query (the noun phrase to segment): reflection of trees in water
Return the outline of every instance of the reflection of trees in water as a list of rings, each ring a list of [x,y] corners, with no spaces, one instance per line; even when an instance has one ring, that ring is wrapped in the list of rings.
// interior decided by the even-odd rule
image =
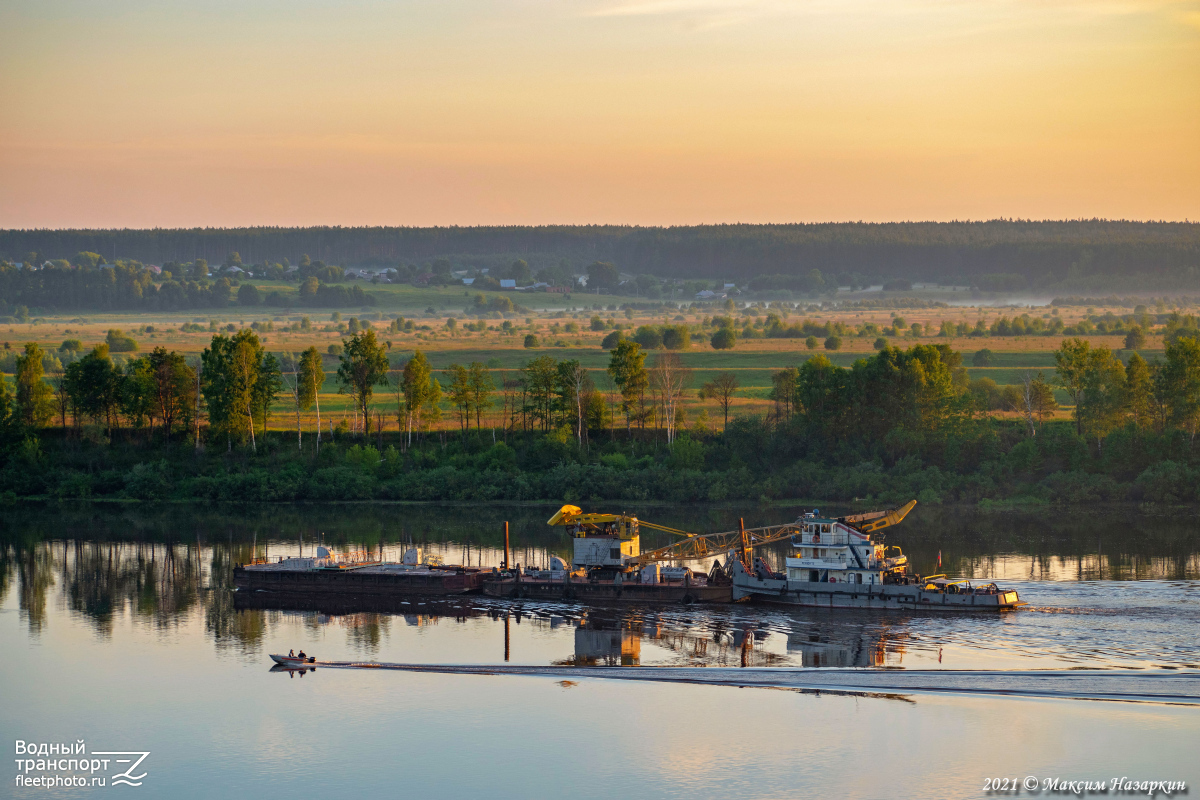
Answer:
[[[54,584],[52,555],[48,547],[34,547],[17,550],[15,559],[19,578],[19,607],[21,616],[33,634],[40,633],[46,622],[46,607],[48,590]]]
[[[85,542],[78,539],[62,544],[58,566],[68,607],[84,615],[103,636],[111,634],[114,618],[128,609],[135,620],[147,622],[156,628],[165,630],[178,626],[187,612],[197,604],[201,595],[203,579],[199,544],[152,544],[141,542]]]
[[[204,549],[200,543],[173,543],[90,541],[76,539],[0,548],[0,581],[7,582],[15,569],[19,582],[21,616],[35,634],[45,624],[48,595],[57,577],[64,606],[88,620],[99,635],[110,636],[117,618],[127,612],[133,620],[164,631],[179,626],[192,611],[203,610],[206,629],[220,646],[232,644],[246,650],[255,649],[264,637],[266,625],[261,612],[235,610],[233,601],[232,570],[238,550],[249,552],[249,546],[235,547],[219,544],[209,548],[208,570],[204,568]]]
[[[235,608],[235,595],[233,591],[233,569],[236,564],[251,559],[250,545],[244,543],[234,544],[227,542],[214,544],[211,549],[209,565],[209,589],[204,597],[205,631],[212,636],[218,648],[232,648],[244,653],[256,652],[266,635],[267,627],[264,612],[239,610]]]
[[[177,627],[204,597],[200,544],[160,544],[140,542],[93,542],[76,539],[69,541],[40,542],[28,547],[5,548],[7,562],[15,565],[20,585],[20,608],[31,629],[36,632],[44,625],[49,589],[57,583],[65,606],[88,620],[99,635],[111,635],[116,617],[128,611],[135,622],[145,622],[160,630]]]
[[[380,645],[388,636],[390,632],[391,617],[383,614],[362,612],[329,618],[326,619],[346,629],[348,644],[354,649],[370,655],[378,653]]]
[[[245,653],[257,652],[260,644],[265,637],[267,627],[264,613],[260,611],[239,611],[234,608],[234,596],[231,592],[223,590],[214,590],[207,593],[205,604],[205,630],[213,639],[218,648],[233,648]]]
[[[7,597],[8,592],[11,587],[14,566],[13,562],[15,557],[15,549],[4,543],[0,543],[0,606],[2,606]]]

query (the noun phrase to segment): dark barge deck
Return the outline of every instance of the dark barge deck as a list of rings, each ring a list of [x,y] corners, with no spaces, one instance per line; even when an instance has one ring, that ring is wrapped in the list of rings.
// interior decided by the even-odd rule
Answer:
[[[256,569],[239,566],[234,568],[234,584],[241,591],[271,591],[299,595],[340,596],[344,597],[367,596],[385,597],[406,596],[431,596],[465,594],[478,591],[487,573],[477,568],[449,567],[432,567],[428,569],[392,570],[367,567],[356,569],[326,569],[304,570]]]
[[[523,577],[519,579],[486,580],[481,589],[486,596],[506,598],[523,598],[581,602],[626,602],[649,603],[732,603],[732,587],[728,585],[699,585],[685,581],[665,581],[657,583],[616,582],[609,580],[598,581],[538,579]]]

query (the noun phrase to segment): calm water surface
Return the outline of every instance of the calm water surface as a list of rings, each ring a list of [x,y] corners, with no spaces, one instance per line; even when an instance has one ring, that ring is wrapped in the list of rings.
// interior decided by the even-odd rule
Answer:
[[[320,536],[336,549],[369,550],[393,558],[411,541],[452,561],[489,565],[500,561],[500,522],[511,519],[516,562],[537,564],[566,549],[566,538],[543,523],[554,509],[377,506],[123,509],[115,507],[46,505],[0,512],[0,640],[4,645],[0,731],[6,741],[87,741],[89,750],[149,750],[144,786],[58,789],[16,787],[12,760],[0,796],[76,796],[120,792],[168,797],[272,797],[303,792],[342,797],[380,790],[392,796],[459,797],[480,791],[499,797],[582,796],[806,796],[822,790],[852,797],[910,796],[905,787],[934,787],[947,796],[978,796],[987,777],[1109,779],[1116,773],[1142,779],[1200,781],[1193,754],[1200,741],[1200,709],[1180,706],[920,695],[884,698],[682,685],[325,670],[298,677],[268,672],[267,653],[301,648],[321,658],[452,664],[577,664],[1024,669],[1200,668],[1200,567],[1195,518],[1149,517],[1126,509],[1068,515],[964,514],[921,509],[889,536],[924,572],[941,571],[1015,586],[1031,606],[1016,614],[944,616],[752,607],[588,607],[572,604],[498,601],[481,598],[336,607],[231,592],[231,566],[252,556],[294,554]],[[700,532],[791,520],[800,509],[628,507],[645,519]]]

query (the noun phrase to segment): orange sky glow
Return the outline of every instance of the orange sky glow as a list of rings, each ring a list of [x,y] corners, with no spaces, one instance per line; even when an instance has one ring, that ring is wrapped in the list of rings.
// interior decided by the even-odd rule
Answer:
[[[595,223],[666,224],[994,218],[1200,219],[1200,0],[557,0],[527,0],[175,2],[12,0],[0,12],[0,227],[164,227],[327,224],[388,225]]]

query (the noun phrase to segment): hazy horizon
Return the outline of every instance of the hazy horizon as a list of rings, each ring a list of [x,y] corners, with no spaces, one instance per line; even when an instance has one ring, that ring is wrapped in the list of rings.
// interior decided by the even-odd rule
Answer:
[[[484,229],[525,228],[530,229],[585,228],[680,229],[726,227],[790,227],[871,225],[875,226],[960,225],[977,225],[993,223],[1038,224],[1104,223],[1144,225],[1200,225],[1200,219],[1116,218],[1042,218],[996,217],[973,219],[869,219],[791,220],[767,222],[737,222],[723,221],[692,223],[630,223],[597,221],[565,223],[552,221],[521,223],[453,223],[420,225],[399,223],[360,224],[316,223],[301,225],[247,223],[221,226],[212,225],[133,226],[129,225],[94,226],[48,225],[17,227],[0,227],[0,231],[9,232],[59,231],[132,232],[161,230],[166,232],[201,230],[230,231],[248,231],[262,229],[300,230],[339,229],[345,230],[364,229]]]

